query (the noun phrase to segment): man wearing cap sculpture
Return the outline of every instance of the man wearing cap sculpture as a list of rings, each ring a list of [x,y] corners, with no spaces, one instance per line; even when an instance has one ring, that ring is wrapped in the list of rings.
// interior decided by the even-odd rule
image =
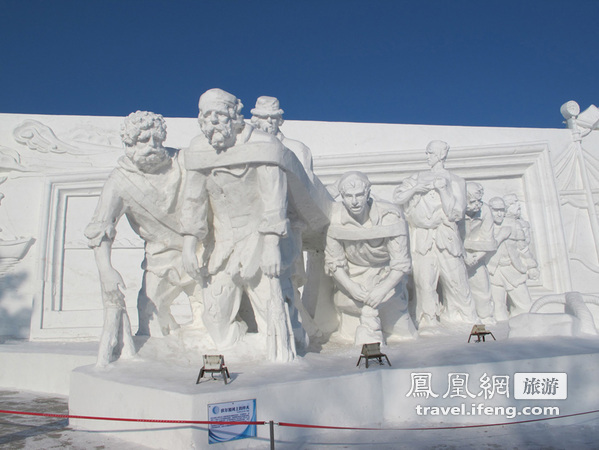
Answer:
[[[184,237],[183,261],[186,269],[193,277],[204,281],[204,323],[214,342],[220,348],[231,346],[244,336],[248,326],[237,317],[244,292],[251,302],[259,334],[266,337],[268,354],[270,360],[289,361],[295,358],[295,344],[292,334],[287,301],[294,297],[284,293],[292,292],[290,276],[292,259],[282,251],[281,244],[289,232],[289,221],[287,217],[287,175],[276,162],[285,149],[279,140],[245,123],[240,112],[243,106],[235,96],[220,89],[212,89],[205,92],[199,99],[199,121],[202,133],[193,139],[184,156],[188,172],[181,215]],[[201,268],[197,256],[198,243],[203,243],[204,255]]]
[[[466,206],[466,187],[463,179],[445,169],[445,162],[450,146],[444,141],[434,140],[427,145],[426,153],[430,171],[420,172],[405,180],[395,189],[394,198],[397,204],[403,205],[406,217],[410,227],[410,242],[412,257],[416,302],[416,319],[420,328],[434,326],[440,317],[450,322],[461,322],[474,323],[478,320],[468,281],[468,276],[464,258],[465,252],[462,239],[459,233],[458,224],[464,217]],[[438,284],[442,286],[443,300],[441,304],[437,291]]]
[[[278,98],[267,96],[262,96],[257,99],[255,107],[251,111],[252,115],[251,122],[255,127],[263,131],[276,137],[283,143],[283,145],[294,153],[302,164],[309,178],[313,181],[313,168],[312,155],[310,150],[306,145],[299,141],[287,138],[280,129],[284,122],[283,115],[284,111],[280,108]]]
[[[495,310],[495,316],[497,320],[505,320],[519,314],[528,312],[532,304],[532,300],[526,282],[529,277],[538,275],[535,262],[533,267],[526,254],[522,253],[521,248],[525,238],[524,231],[518,220],[520,213],[520,206],[513,203],[508,204],[505,200],[499,197],[494,197],[488,202],[493,214],[495,226],[495,237],[498,243],[497,251],[492,255],[487,265],[489,271]],[[513,200],[509,194],[507,200]],[[528,275],[531,270],[533,275]]]
[[[488,270],[486,266],[489,259],[498,247],[494,235],[494,224],[492,212],[488,205],[482,201],[484,190],[483,186],[476,182],[467,182],[467,200],[465,219],[463,223],[464,227],[464,246],[466,251],[465,260],[468,271],[470,286],[477,313],[481,320],[487,324],[495,323],[494,314],[494,307]]]
[[[306,145],[299,141],[287,138],[280,130],[280,126],[284,123],[282,116],[284,112],[280,107],[278,98],[269,96],[262,96],[257,99],[255,107],[251,111],[252,115],[251,122],[256,128],[274,136],[282,142],[285,147],[292,151],[301,163],[308,178],[314,183],[312,155],[310,150]],[[303,304],[299,288],[307,283],[307,277],[302,249],[302,233],[306,225],[298,216],[294,209],[290,207],[289,211],[290,227],[290,237],[294,255],[294,260],[292,278],[294,290],[294,310],[292,314],[297,312],[301,318],[292,319],[297,342],[307,346],[308,339],[298,331],[299,320],[308,334],[312,336],[320,333],[312,318],[307,311]],[[311,249],[308,253],[308,264],[313,263],[315,254]],[[308,301],[315,302],[314,298]]]

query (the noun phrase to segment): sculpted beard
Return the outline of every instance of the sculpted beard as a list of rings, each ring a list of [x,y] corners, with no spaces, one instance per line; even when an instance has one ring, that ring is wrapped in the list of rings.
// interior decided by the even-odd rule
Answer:
[[[200,122],[202,130],[206,137],[209,141],[211,145],[215,147],[220,149],[225,148],[230,141],[232,137],[232,127],[230,123],[224,124],[223,123],[213,124],[212,122],[205,120],[201,120]]]
[[[137,151],[128,156],[140,170],[147,173],[152,173],[156,172],[166,165],[169,159],[168,153],[164,147],[143,152]]]

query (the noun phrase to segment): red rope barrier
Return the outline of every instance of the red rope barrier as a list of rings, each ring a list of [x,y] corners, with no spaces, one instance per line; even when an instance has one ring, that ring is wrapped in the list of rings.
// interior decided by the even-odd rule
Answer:
[[[468,425],[462,425],[438,427],[409,427],[387,428],[349,427],[302,424],[282,422],[274,422],[280,426],[302,428],[325,429],[365,431],[423,431],[489,427],[530,423],[572,417],[590,414],[599,413],[599,410],[590,411],[557,416],[501,423]],[[214,425],[269,425],[269,421],[264,422],[236,421],[237,422],[219,421],[203,421],[181,420],[151,419],[120,418],[108,417],[59,414],[41,413],[6,410],[0,410],[0,414],[7,414],[37,416],[59,418],[97,420],[132,422],[155,423],[189,424]]]
[[[7,410],[0,410],[0,413],[5,414],[25,415],[58,418],[98,420],[114,421],[133,422],[156,423],[190,424],[202,424],[207,425],[211,424],[218,425],[264,425],[269,422],[259,422],[239,421],[235,422],[223,421],[201,421],[183,420],[149,419],[121,418],[94,416],[71,415],[65,414],[57,414],[43,413],[27,412]]]

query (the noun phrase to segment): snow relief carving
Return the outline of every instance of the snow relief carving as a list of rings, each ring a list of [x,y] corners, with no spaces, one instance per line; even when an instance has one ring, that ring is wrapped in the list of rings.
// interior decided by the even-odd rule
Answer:
[[[588,305],[599,306],[599,297],[594,295],[582,294],[578,292],[570,292],[563,294],[545,296],[537,300],[532,306],[529,313],[521,314],[509,320],[509,338],[543,336],[562,336],[593,337],[599,334],[595,324],[597,316],[593,314]],[[561,305],[565,312],[552,312],[542,311],[549,305]]]

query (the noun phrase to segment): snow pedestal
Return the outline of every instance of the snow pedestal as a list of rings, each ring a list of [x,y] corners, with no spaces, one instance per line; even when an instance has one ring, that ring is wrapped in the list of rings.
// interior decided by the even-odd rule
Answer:
[[[334,352],[310,353],[296,362],[284,365],[271,363],[252,364],[226,359],[233,380],[226,385],[219,379],[195,383],[200,367],[187,367],[152,361],[119,361],[107,371],[97,371],[91,366],[81,367],[72,373],[69,403],[70,415],[128,418],[207,421],[209,404],[256,399],[256,420],[343,427],[433,427],[472,424],[491,424],[578,413],[597,409],[597,385],[594,377],[599,367],[599,341],[571,338],[539,338],[457,345],[458,339],[450,336],[441,343],[436,337],[384,348],[394,366],[355,367],[359,354],[359,348],[344,348]],[[97,431],[152,448],[208,448],[208,425],[128,422],[79,419],[71,419],[70,426],[82,430]],[[567,399],[514,399],[515,373],[549,374],[565,373],[567,377]],[[300,443],[323,432],[314,428],[275,427],[275,439],[281,443]],[[257,437],[227,443],[227,448],[244,448],[268,444],[269,426],[258,426]],[[493,395],[483,389],[483,378],[489,378],[509,376],[507,395],[498,389]],[[431,394],[427,397],[409,394],[418,387],[414,383],[414,375],[428,377]],[[464,390],[457,389],[449,379],[456,374],[467,374]],[[493,413],[485,413],[484,407],[493,407]],[[550,422],[563,424],[564,418]],[[558,407],[552,411],[544,407]]]

